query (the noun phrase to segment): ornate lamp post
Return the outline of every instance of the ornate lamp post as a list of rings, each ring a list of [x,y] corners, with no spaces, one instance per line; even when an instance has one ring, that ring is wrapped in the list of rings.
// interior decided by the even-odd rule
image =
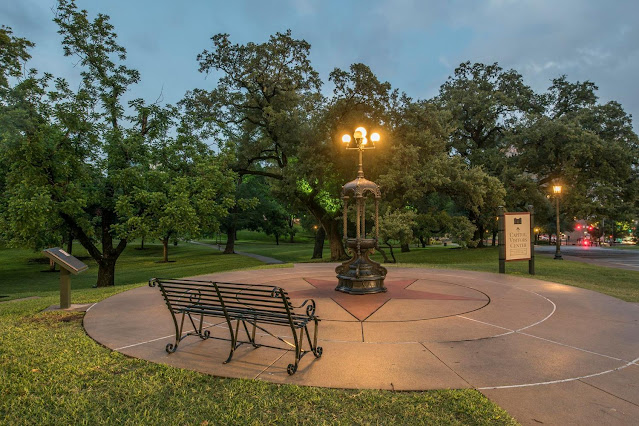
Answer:
[[[561,194],[562,190],[562,186],[556,183],[553,187],[553,193],[555,194],[556,202],[556,230],[557,234],[556,241],[556,250],[554,258],[556,260],[563,260],[562,256],[560,252],[561,239],[560,234],[560,229],[559,206],[559,198]]]
[[[380,141],[380,136],[377,132],[370,135],[370,140],[367,139],[367,132],[365,128],[359,126],[355,131],[352,138],[349,134],[342,136],[342,142],[346,144],[346,149],[357,149],[359,153],[358,173],[356,179],[345,184],[342,188],[341,197],[344,203],[343,218],[343,238],[347,248],[352,254],[352,258],[336,268],[337,277],[339,281],[336,290],[352,294],[365,294],[387,292],[384,282],[387,270],[378,263],[371,260],[369,256],[378,245],[379,233],[379,201],[381,197],[381,193],[377,184],[364,178],[362,159],[364,149],[374,149],[374,143]],[[374,222],[375,238],[367,238],[366,231],[366,200],[368,196],[373,196],[375,209],[374,216]],[[347,228],[348,222],[348,203],[353,198],[355,202],[355,238],[348,238]]]

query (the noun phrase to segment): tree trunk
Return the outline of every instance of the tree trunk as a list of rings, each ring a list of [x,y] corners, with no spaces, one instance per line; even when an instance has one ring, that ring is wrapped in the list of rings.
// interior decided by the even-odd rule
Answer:
[[[406,252],[410,252],[410,248],[408,243],[402,243],[401,246],[401,251],[402,253]]]
[[[111,232],[111,228],[115,214],[113,211],[106,209],[101,209],[101,217],[102,221],[101,226],[101,236],[102,252],[100,252],[91,239],[77,223],[72,217],[65,214],[61,214],[62,219],[70,226],[74,235],[89,254],[99,265],[96,287],[110,286],[114,285],[115,265],[117,260],[126,247],[127,243],[127,239],[120,239],[119,243],[114,248]]]
[[[290,243],[294,243],[294,234],[292,231],[290,234]]]
[[[279,235],[276,231],[274,235],[275,236],[276,244],[277,245],[279,245]]]
[[[477,248],[481,248],[485,247],[484,242],[484,236],[485,228],[481,226],[477,226],[473,239],[477,241],[478,241],[478,243]]]
[[[146,237],[142,236],[141,241],[140,250],[144,250],[144,242],[145,238]]]
[[[387,243],[387,245],[389,248],[390,253],[393,260],[392,263],[396,263],[396,258],[395,258],[392,245],[389,243]]]
[[[117,258],[113,259],[106,258],[98,262],[99,269],[98,270],[98,276],[97,280],[96,287],[103,287],[114,286],[115,272],[115,267]]]
[[[49,271],[51,272],[55,272],[56,270],[56,263],[51,259],[49,259]]]
[[[299,198],[305,203],[307,208],[324,229],[328,238],[331,252],[331,261],[346,260],[348,257],[342,243],[342,236],[340,235],[339,220],[326,212],[326,210],[316,201],[312,198],[308,197]]]
[[[390,263],[387,256],[385,252],[381,247],[382,246],[378,246],[377,249],[382,255],[383,257],[383,262],[386,263]]]
[[[342,241],[342,236],[339,235],[338,225],[336,220],[331,220],[328,225],[327,235],[329,239],[329,243],[331,252],[331,256],[330,260],[333,261],[344,260],[348,258],[348,256],[344,248]]]
[[[222,254],[233,254],[235,253],[234,249],[236,233],[235,226],[234,224],[227,228],[227,240],[226,244],[225,249]]]
[[[70,230],[68,234],[67,247],[67,253],[72,254],[73,248],[73,239],[74,239],[72,230],[71,232]]]
[[[315,235],[314,248],[313,252],[312,259],[321,259],[323,254],[323,250],[326,233],[323,227],[319,226],[317,230]]]
[[[422,248],[425,248],[426,247],[426,243],[424,237],[422,236],[420,236],[418,237]]]
[[[162,239],[163,247],[163,262],[166,263],[168,262],[168,248],[169,238],[167,237]]]

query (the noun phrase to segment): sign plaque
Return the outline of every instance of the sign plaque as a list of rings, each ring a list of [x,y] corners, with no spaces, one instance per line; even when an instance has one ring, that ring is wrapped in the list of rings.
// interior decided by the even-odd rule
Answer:
[[[511,261],[529,261],[529,274],[535,275],[534,260],[533,229],[534,221],[534,213],[532,205],[530,205],[527,212],[505,212],[502,206],[499,209],[498,223],[499,239],[499,273],[505,273],[505,263]]]
[[[75,257],[58,247],[43,250],[43,254],[60,266],[60,309],[66,309],[70,307],[71,303],[70,274],[76,275],[87,270],[88,266]]]
[[[505,261],[526,260],[531,260],[531,245],[532,240],[530,232],[530,212],[520,212],[516,213],[504,213],[505,237],[505,242],[506,254]]]

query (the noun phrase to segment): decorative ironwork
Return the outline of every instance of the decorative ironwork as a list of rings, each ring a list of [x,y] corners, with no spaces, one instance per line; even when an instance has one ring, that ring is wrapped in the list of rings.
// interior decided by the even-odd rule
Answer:
[[[346,149],[357,149],[359,153],[358,173],[357,178],[343,186],[341,196],[344,203],[343,216],[344,235],[343,239],[346,247],[353,257],[335,269],[339,282],[336,290],[352,294],[365,294],[387,292],[384,282],[387,270],[369,257],[378,246],[379,234],[379,202],[381,198],[381,192],[377,184],[364,177],[362,158],[364,149],[374,149],[374,143],[380,140],[378,133],[372,133],[370,142],[366,137],[366,129],[361,127],[356,129],[352,138],[348,135],[344,135],[342,141],[348,144]],[[374,200],[374,222],[375,238],[366,238],[366,200],[370,195]],[[348,238],[347,228],[348,222],[348,204],[351,199],[355,199],[355,238]]]
[[[322,354],[322,348],[317,346],[317,332],[320,319],[315,315],[316,305],[312,299],[306,300],[298,307],[293,307],[286,291],[278,287],[263,285],[190,280],[153,279],[148,282],[151,287],[159,286],[173,319],[177,339],[166,346],[166,351],[172,353],[176,351],[180,341],[191,335],[196,335],[203,339],[212,338],[231,342],[230,354],[224,363],[230,362],[236,349],[241,345],[247,343],[256,348],[263,346],[280,349],[274,346],[260,344],[256,343],[256,330],[258,329],[295,349],[295,362],[289,365],[287,370],[290,375],[295,373],[302,357],[311,351],[318,359]],[[225,318],[231,338],[223,338],[211,336],[209,330],[203,330],[204,316]],[[294,343],[289,342],[267,330],[258,324],[264,324],[290,327],[294,338]],[[189,318],[194,331],[183,333],[184,319]],[[245,331],[249,341],[239,341],[240,323]],[[314,324],[314,336],[312,341],[307,325],[312,320]],[[304,334],[311,350],[303,349]],[[295,309],[305,308],[304,314],[296,314]],[[182,318],[178,325],[178,315]]]

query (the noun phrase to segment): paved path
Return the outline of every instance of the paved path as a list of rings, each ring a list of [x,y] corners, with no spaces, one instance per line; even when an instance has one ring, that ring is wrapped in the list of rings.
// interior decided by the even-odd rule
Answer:
[[[387,279],[389,291],[382,295],[348,295],[327,291],[328,282],[336,283],[333,264],[301,264],[291,268],[227,272],[199,278],[250,283],[272,283],[287,289],[295,304],[308,297],[315,297],[320,318],[320,344],[324,349],[322,358],[304,357],[296,375],[289,376],[285,369],[294,358],[290,351],[241,345],[230,364],[221,364],[228,354],[228,342],[211,339],[204,341],[192,336],[182,341],[176,353],[168,355],[163,348],[174,339],[173,321],[157,288],[142,287],[113,296],[93,306],[85,316],[84,325],[89,335],[105,346],[131,356],[220,376],[260,379],[271,382],[325,387],[418,390],[445,388],[476,388],[504,408],[522,424],[637,424],[639,420],[639,306],[588,290],[520,277],[465,271],[412,268],[389,268]],[[212,336],[227,337],[229,332],[221,322],[208,323]],[[290,337],[290,330],[274,330],[282,337]],[[262,334],[258,340],[267,343],[271,338]]]
[[[629,249],[621,249],[597,247],[569,246],[561,246],[561,250],[562,256],[567,260],[571,260],[594,264],[602,266],[639,271],[639,250]],[[535,246],[535,252],[541,254],[550,254],[554,255],[556,249],[555,246]]]
[[[239,251],[235,251],[235,254],[241,255],[253,258],[263,262],[267,264],[283,264],[286,262],[273,258],[269,257],[251,253]],[[225,249],[220,245],[203,243],[195,241],[190,241],[190,243],[200,245],[211,247],[217,250],[223,251]]]

